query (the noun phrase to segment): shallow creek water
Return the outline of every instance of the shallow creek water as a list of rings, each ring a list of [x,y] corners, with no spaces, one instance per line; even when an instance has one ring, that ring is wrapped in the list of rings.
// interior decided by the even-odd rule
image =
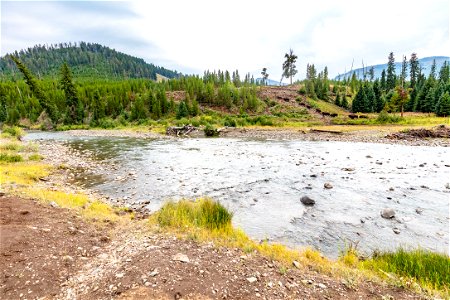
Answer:
[[[192,198],[208,196],[218,200],[234,213],[233,221],[235,226],[240,227],[250,236],[257,240],[267,239],[296,247],[310,246],[331,257],[335,257],[349,245],[356,245],[360,251],[369,253],[374,250],[388,250],[400,247],[420,247],[442,252],[449,252],[450,148],[407,146],[365,143],[292,141],[215,138],[211,139],[171,139],[157,140],[110,137],[76,137],[63,133],[38,133],[29,133],[26,139],[57,142],[81,151],[88,149],[93,152],[93,159],[111,167],[109,171],[76,174],[77,183],[115,199],[120,198],[131,204],[149,201],[148,208],[155,212],[167,199]],[[393,208],[397,214],[394,219],[383,219],[379,212],[385,208]],[[313,207],[306,207],[299,200],[304,194],[317,201]],[[334,188],[325,190],[324,183],[330,183]]]

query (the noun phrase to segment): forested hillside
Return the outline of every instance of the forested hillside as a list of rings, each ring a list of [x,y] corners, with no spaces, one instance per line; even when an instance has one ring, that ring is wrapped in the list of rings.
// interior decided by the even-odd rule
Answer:
[[[156,81],[156,74],[162,75],[168,78],[173,78],[179,76],[177,72],[166,69],[165,68],[146,63],[143,59],[134,57],[95,43],[80,42],[79,44],[75,43],[62,43],[48,46],[44,45],[37,45],[31,48],[11,53],[26,65],[39,79],[46,78],[54,78],[59,76],[61,65],[65,62],[70,66],[74,77],[78,79],[86,78],[105,79],[148,78]],[[12,60],[7,55],[0,58],[0,79],[20,79],[22,76]]]
[[[69,62],[84,60],[75,55],[59,66],[54,61],[44,73],[55,75],[42,77],[18,57],[13,55],[9,58],[17,67],[15,79],[7,78],[0,79],[0,123],[42,126],[48,128],[69,125],[91,126],[109,128],[132,123],[165,125],[174,124],[214,125],[225,126],[268,125],[289,123],[306,125],[326,122],[340,124],[352,118],[346,111],[356,113],[388,113],[409,111],[413,112],[434,113],[439,116],[450,116],[450,66],[446,63],[438,70],[435,63],[428,77],[422,72],[416,55],[412,55],[409,61],[403,60],[401,74],[396,74],[394,53],[390,53],[387,67],[380,80],[369,76],[362,80],[355,75],[342,81],[328,79],[328,69],[318,72],[313,64],[307,64],[307,78],[291,86],[275,88],[263,87],[249,73],[241,77],[238,71],[205,71],[204,76],[179,76],[159,83],[133,74],[115,79],[92,76],[88,81],[73,75]],[[31,56],[30,62],[33,67],[42,63]],[[105,57],[97,60],[107,61],[109,50],[103,47]]]

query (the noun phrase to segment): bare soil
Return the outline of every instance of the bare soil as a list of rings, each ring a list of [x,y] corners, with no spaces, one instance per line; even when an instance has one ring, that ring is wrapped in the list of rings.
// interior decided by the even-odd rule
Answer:
[[[98,226],[85,222],[73,211],[41,204],[36,201],[3,194],[0,198],[0,299],[382,299],[420,299],[424,297],[404,289],[367,281],[352,284],[321,274],[309,269],[285,268],[279,264],[255,253],[247,254],[238,249],[220,248],[210,243],[199,243],[159,233],[151,233],[143,223],[135,221],[127,225]],[[189,261],[183,262],[174,259],[178,253],[185,255]]]

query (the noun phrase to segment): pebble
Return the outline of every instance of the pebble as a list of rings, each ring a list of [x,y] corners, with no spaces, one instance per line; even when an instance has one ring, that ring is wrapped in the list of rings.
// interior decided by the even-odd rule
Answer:
[[[314,200],[308,196],[302,196],[304,197],[300,197],[302,198],[300,199],[303,204],[306,205],[313,205],[315,204],[315,200]]]
[[[300,269],[300,267],[301,267],[299,262],[294,260],[293,263],[293,264],[296,268]]]
[[[391,208],[386,208],[381,211],[381,216],[386,219],[391,219],[395,217],[395,211]]]
[[[257,278],[255,277],[249,277],[247,278],[246,278],[249,283],[253,283],[257,281]]]
[[[329,183],[325,183],[324,186],[325,189],[331,189],[334,187]]]
[[[189,263],[190,261],[187,255],[186,254],[178,253],[172,257],[173,262],[174,261],[178,261],[186,263]]]

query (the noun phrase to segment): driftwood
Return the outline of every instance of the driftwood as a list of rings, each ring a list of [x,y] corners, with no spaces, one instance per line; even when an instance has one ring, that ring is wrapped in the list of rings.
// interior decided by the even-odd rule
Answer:
[[[180,136],[180,135],[185,136],[189,135],[192,132],[198,130],[198,128],[191,125],[187,125],[179,127],[173,126],[171,127],[167,127],[166,132],[167,135],[171,135]]]
[[[399,139],[422,138],[450,138],[450,127],[447,127],[443,125],[441,125],[430,129],[425,129],[425,128],[405,130],[405,131],[394,133],[387,135],[386,138],[393,139]]]
[[[314,129],[310,129],[310,132],[325,133],[340,134],[341,134],[344,132],[331,130]]]

